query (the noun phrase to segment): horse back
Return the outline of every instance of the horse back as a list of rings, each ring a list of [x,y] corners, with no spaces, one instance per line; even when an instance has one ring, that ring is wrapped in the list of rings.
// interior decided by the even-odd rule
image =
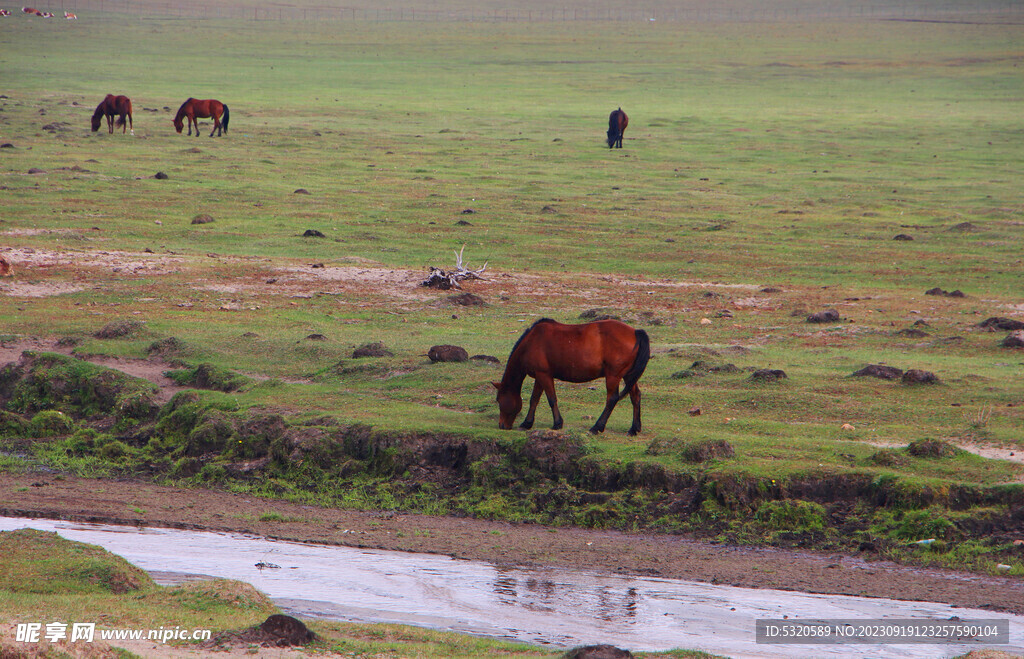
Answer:
[[[609,130],[621,133],[628,125],[628,117],[624,111],[620,108],[619,108],[611,112],[609,119]]]
[[[557,379],[570,382],[585,382],[604,376],[610,371],[620,375],[632,365],[636,355],[636,334],[634,328],[620,321],[610,319],[581,324],[564,324],[553,321],[537,324],[524,343],[523,361],[528,373],[532,374],[538,371],[547,372]]]

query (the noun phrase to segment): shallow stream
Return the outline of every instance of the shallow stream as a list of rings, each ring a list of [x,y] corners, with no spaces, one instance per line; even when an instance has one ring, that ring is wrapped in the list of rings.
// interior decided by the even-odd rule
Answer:
[[[433,555],[285,542],[247,535],[104,525],[36,519],[0,518],[0,530],[31,528],[56,532],[71,540],[99,545],[152,573],[157,582],[167,584],[187,580],[189,575],[206,575],[249,582],[272,598],[285,611],[294,614],[360,622],[394,622],[561,647],[605,642],[633,650],[700,649],[732,657],[952,657],[983,646],[978,644],[826,645],[758,645],[755,640],[755,619],[871,619],[924,618],[944,621],[956,615],[965,620],[1010,620],[1010,645],[989,646],[1024,654],[1024,617],[929,603],[740,588],[679,580],[612,575],[566,569],[520,569]]]

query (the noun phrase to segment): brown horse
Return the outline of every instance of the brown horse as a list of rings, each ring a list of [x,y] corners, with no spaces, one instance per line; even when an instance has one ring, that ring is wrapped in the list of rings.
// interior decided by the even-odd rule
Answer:
[[[184,126],[183,118],[188,121],[188,135],[192,135],[192,126],[195,125],[195,135],[199,136],[198,122],[196,118],[214,118],[214,127],[210,134],[211,138],[215,131],[218,136],[228,131],[229,117],[229,109],[227,105],[213,99],[199,100],[190,97],[180,107],[173,121],[176,130],[180,135]]]
[[[628,117],[621,107],[611,113],[609,117],[609,127],[607,133],[607,143],[610,148],[616,147],[622,149],[622,142],[624,131],[628,125]]]
[[[103,101],[98,105],[92,117],[91,127],[93,132],[98,131],[104,116],[106,117],[108,126],[108,133],[113,134],[115,123],[114,116],[117,115],[116,126],[123,127],[123,135],[130,127],[132,136],[134,133],[132,119],[132,106],[131,101],[127,96],[107,94]]]
[[[525,331],[512,349],[501,382],[491,382],[497,390],[500,429],[511,429],[522,406],[521,387],[527,375],[535,379],[528,412],[519,428],[528,429],[532,427],[541,393],[545,393],[553,415],[553,429],[560,429],[563,424],[554,388],[554,380],[579,383],[604,377],[606,382],[606,406],[589,432],[597,434],[604,431],[608,418],[619,401],[629,394],[633,407],[633,422],[627,434],[634,435],[641,431],[640,389],[637,384],[650,358],[650,342],[647,334],[616,320],[603,320],[577,325],[567,325],[543,317]],[[623,380],[623,390],[619,394],[618,387]]]

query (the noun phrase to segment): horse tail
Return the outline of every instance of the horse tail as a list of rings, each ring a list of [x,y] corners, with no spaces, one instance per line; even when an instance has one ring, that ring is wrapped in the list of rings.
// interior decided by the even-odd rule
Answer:
[[[635,330],[637,353],[636,357],[632,366],[623,378],[624,384],[623,390],[618,396],[617,401],[620,401],[627,396],[633,387],[635,386],[645,370],[650,358],[650,340],[648,334],[643,330]]]
[[[126,116],[120,115],[115,121],[115,125],[116,127],[120,127],[124,126],[126,122],[125,117]]]
[[[224,132],[228,132],[229,116],[229,109],[226,104],[222,104],[223,110],[222,124]]]

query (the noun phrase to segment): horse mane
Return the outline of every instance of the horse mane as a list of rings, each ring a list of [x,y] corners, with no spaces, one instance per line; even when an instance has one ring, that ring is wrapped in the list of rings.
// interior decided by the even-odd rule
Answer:
[[[558,321],[545,317],[539,319],[529,326],[517,340],[509,354],[513,355],[527,335],[538,325],[542,323],[553,323]]]
[[[503,373],[499,390],[500,392],[511,380],[517,383],[513,386],[521,387],[522,380],[525,376],[525,370],[520,366],[517,368],[513,366],[514,362],[513,357],[526,337],[539,325],[543,323],[552,323],[557,322],[549,318],[541,318],[536,321],[525,330],[517,340],[509,354],[505,369]]]
[[[185,113],[185,109],[188,104],[196,99],[189,97],[186,101],[182,103],[175,117],[175,121],[179,121],[183,117]]]

